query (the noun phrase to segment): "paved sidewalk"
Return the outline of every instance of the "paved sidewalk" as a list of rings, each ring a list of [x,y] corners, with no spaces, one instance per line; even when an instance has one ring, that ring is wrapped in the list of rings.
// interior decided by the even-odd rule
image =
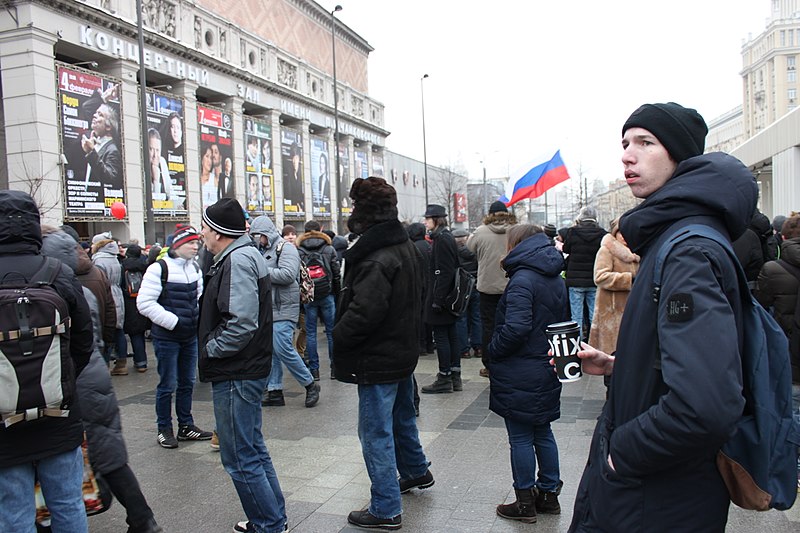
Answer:
[[[464,391],[459,393],[422,396],[419,432],[436,481],[433,488],[404,495],[403,530],[411,532],[493,533],[526,531],[548,533],[567,531],[571,517],[577,485],[583,468],[596,419],[602,407],[604,395],[602,379],[591,376],[563,387],[562,416],[553,426],[559,449],[564,487],[560,499],[564,514],[540,516],[537,525],[524,525],[496,517],[495,506],[513,498],[508,446],[503,420],[488,411],[488,380],[478,376],[479,360],[463,360]],[[362,531],[347,525],[346,514],[369,504],[369,484],[357,436],[357,387],[330,380],[326,355],[322,355],[321,401],[311,410],[303,406],[305,391],[286,371],[284,381],[287,406],[264,408],[264,433],[286,498],[290,531],[300,533],[347,532]],[[151,343],[147,343],[151,370],[112,378],[119,399],[131,465],[158,520],[167,533],[229,533],[236,522],[245,518],[229,477],[220,464],[218,453],[211,450],[208,442],[182,442],[177,450],[162,449],[156,442],[154,391],[158,380]],[[755,513],[732,507],[727,531],[738,533],[766,532],[787,533],[800,531],[800,503],[788,512]],[[91,533],[126,532],[124,508],[116,501],[107,512],[89,519]],[[193,413],[197,426],[210,430],[214,424],[210,385],[198,383],[195,390]],[[435,356],[421,357],[416,375],[420,387],[433,381],[437,367]]]

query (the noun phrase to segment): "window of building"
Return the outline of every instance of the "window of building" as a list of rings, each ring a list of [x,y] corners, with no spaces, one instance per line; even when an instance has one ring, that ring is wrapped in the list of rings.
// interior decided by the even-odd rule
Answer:
[[[794,70],[796,65],[796,56],[791,55],[793,56],[787,56],[786,61],[787,59],[787,69]]]
[[[786,34],[785,30],[781,30],[779,33],[780,42],[780,46],[783,47],[787,46],[786,45]]]
[[[788,46],[793,47],[794,45],[794,30],[789,28],[788,32],[788,36],[787,40],[788,42]]]
[[[796,89],[788,89],[788,97],[790,102],[794,102],[794,101],[796,98]]]
[[[796,71],[794,70],[789,70],[787,73],[787,82],[790,83],[795,83],[796,81]]]

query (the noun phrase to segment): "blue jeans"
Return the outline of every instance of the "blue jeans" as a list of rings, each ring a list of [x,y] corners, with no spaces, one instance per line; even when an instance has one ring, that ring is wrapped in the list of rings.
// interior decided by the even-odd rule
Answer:
[[[505,422],[509,439],[512,473],[515,489],[528,489],[536,486],[540,491],[551,492],[557,488],[560,478],[558,451],[556,442],[549,423],[533,425],[506,418]],[[536,475],[537,458],[539,463],[538,482]]]
[[[366,466],[371,482],[371,496],[369,512],[379,518],[392,518],[402,513],[401,498],[397,473],[403,479],[413,479],[423,476],[430,465],[422,449],[417,428],[413,400],[414,388],[413,377],[409,376],[401,382],[371,385],[358,385],[359,403],[358,433]]]
[[[482,348],[482,325],[480,315],[480,294],[477,289],[473,289],[469,301],[467,310],[458,319],[456,323],[458,338],[460,342],[459,349],[459,354],[467,352],[470,347],[475,348]]]
[[[262,408],[260,403],[268,378],[252,380],[221,381],[212,383],[213,400],[222,464],[231,477],[246,516],[255,533],[275,533],[282,532],[287,521],[284,497],[262,434]]]
[[[82,494],[83,472],[83,457],[80,445],[76,449],[39,460],[35,464],[31,462],[0,469],[0,531],[20,533],[36,533],[35,518],[34,484],[37,473],[41,484],[42,494],[51,513],[52,532],[80,533],[89,531]]]
[[[433,332],[438,359],[439,372],[444,375],[450,375],[451,371],[461,372],[461,362],[459,348],[459,344],[456,323],[449,325],[433,325]]]
[[[576,322],[581,329],[582,334],[589,331],[592,323],[595,304],[596,287],[568,287],[572,319]],[[588,310],[588,317],[584,315],[584,302]],[[586,341],[587,337],[582,340]]]
[[[198,354],[197,349],[197,339],[193,338],[179,342],[153,338],[153,343],[157,360],[157,369],[160,379],[156,389],[156,408],[157,424],[159,428],[172,428],[171,414],[173,392],[175,396],[175,407],[176,415],[179,425],[188,425],[195,424],[191,413],[192,405],[192,397],[195,380]]]
[[[309,370],[295,349],[293,343],[293,337],[295,325],[289,320],[273,322],[273,342],[272,365],[268,381],[267,391],[282,390],[283,371],[282,364],[286,365],[289,371],[302,386],[309,386],[314,380]]]
[[[335,304],[333,294],[329,295],[319,300],[315,299],[312,303],[304,305],[306,315],[305,320],[307,336],[307,341],[306,356],[309,362],[309,368],[312,370],[319,370],[319,358],[317,348],[317,317],[319,310],[321,312],[327,338],[329,360],[332,360],[333,346],[333,331],[335,316]]]
[[[133,352],[134,363],[136,368],[147,368],[147,358],[144,333],[139,334],[131,334],[129,335]],[[117,330],[116,336],[117,354],[117,359],[122,359],[127,357],[127,344],[124,332],[123,330]]]

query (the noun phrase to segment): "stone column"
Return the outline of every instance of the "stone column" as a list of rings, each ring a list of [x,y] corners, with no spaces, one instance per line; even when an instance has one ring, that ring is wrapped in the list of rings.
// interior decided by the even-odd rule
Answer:
[[[244,208],[246,205],[246,193],[245,164],[243,156],[245,148],[244,133],[244,127],[242,107],[244,102],[244,98],[237,96],[230,96],[223,101],[226,103],[225,110],[231,112],[233,123],[233,146],[232,159],[233,164],[234,196]]]
[[[62,225],[65,214],[65,186],[57,119],[58,111],[54,57],[54,46],[58,39],[56,35],[32,26],[26,26],[0,33],[0,81],[2,85],[2,104],[3,108],[7,183],[0,185],[34,194],[35,199],[40,208],[43,223]]]
[[[186,203],[191,225],[198,229],[201,227],[202,205],[199,176],[200,163],[199,158],[199,143],[196,92],[199,86],[196,81],[183,80],[173,82],[173,94],[184,99],[183,115],[184,119],[184,154],[186,194]]]
[[[339,215],[340,209],[340,204],[338,200],[339,186],[337,182],[336,161],[336,149],[335,138],[333,128],[327,128],[327,132],[325,135],[328,146],[328,167],[329,179],[331,184],[330,191],[331,209],[330,213],[332,229],[335,229]]]
[[[305,221],[313,219],[313,204],[312,189],[311,185],[310,140],[311,135],[309,130],[310,126],[310,121],[306,119],[298,121],[297,125],[302,136],[302,145],[303,155],[302,159],[303,171],[303,192],[305,207]],[[299,233],[303,228],[297,228]]]
[[[269,110],[265,116],[271,127],[272,151],[272,159],[273,185],[272,192],[273,196],[274,218],[276,227],[280,230],[284,224],[284,211],[283,200],[284,196],[282,175],[281,140],[280,133],[281,129],[280,118],[280,112],[277,110]]]

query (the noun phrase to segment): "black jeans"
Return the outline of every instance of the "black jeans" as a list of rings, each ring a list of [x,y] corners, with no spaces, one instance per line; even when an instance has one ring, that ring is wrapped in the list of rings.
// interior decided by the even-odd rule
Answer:
[[[482,362],[485,368],[488,364],[489,359],[488,352],[488,346],[491,340],[495,326],[495,315],[498,304],[502,294],[489,294],[480,292],[480,317],[482,324],[482,343],[483,345]]]
[[[153,518],[153,513],[146,500],[142,492],[135,474],[126,463],[125,465],[111,472],[102,474],[102,477],[108,485],[112,493],[125,508],[127,513],[127,517],[126,521],[131,528],[135,530],[144,526]]]
[[[433,325],[433,333],[436,344],[436,348],[438,359],[439,372],[444,375],[449,375],[453,371],[461,372],[461,363],[456,323],[448,325]]]

